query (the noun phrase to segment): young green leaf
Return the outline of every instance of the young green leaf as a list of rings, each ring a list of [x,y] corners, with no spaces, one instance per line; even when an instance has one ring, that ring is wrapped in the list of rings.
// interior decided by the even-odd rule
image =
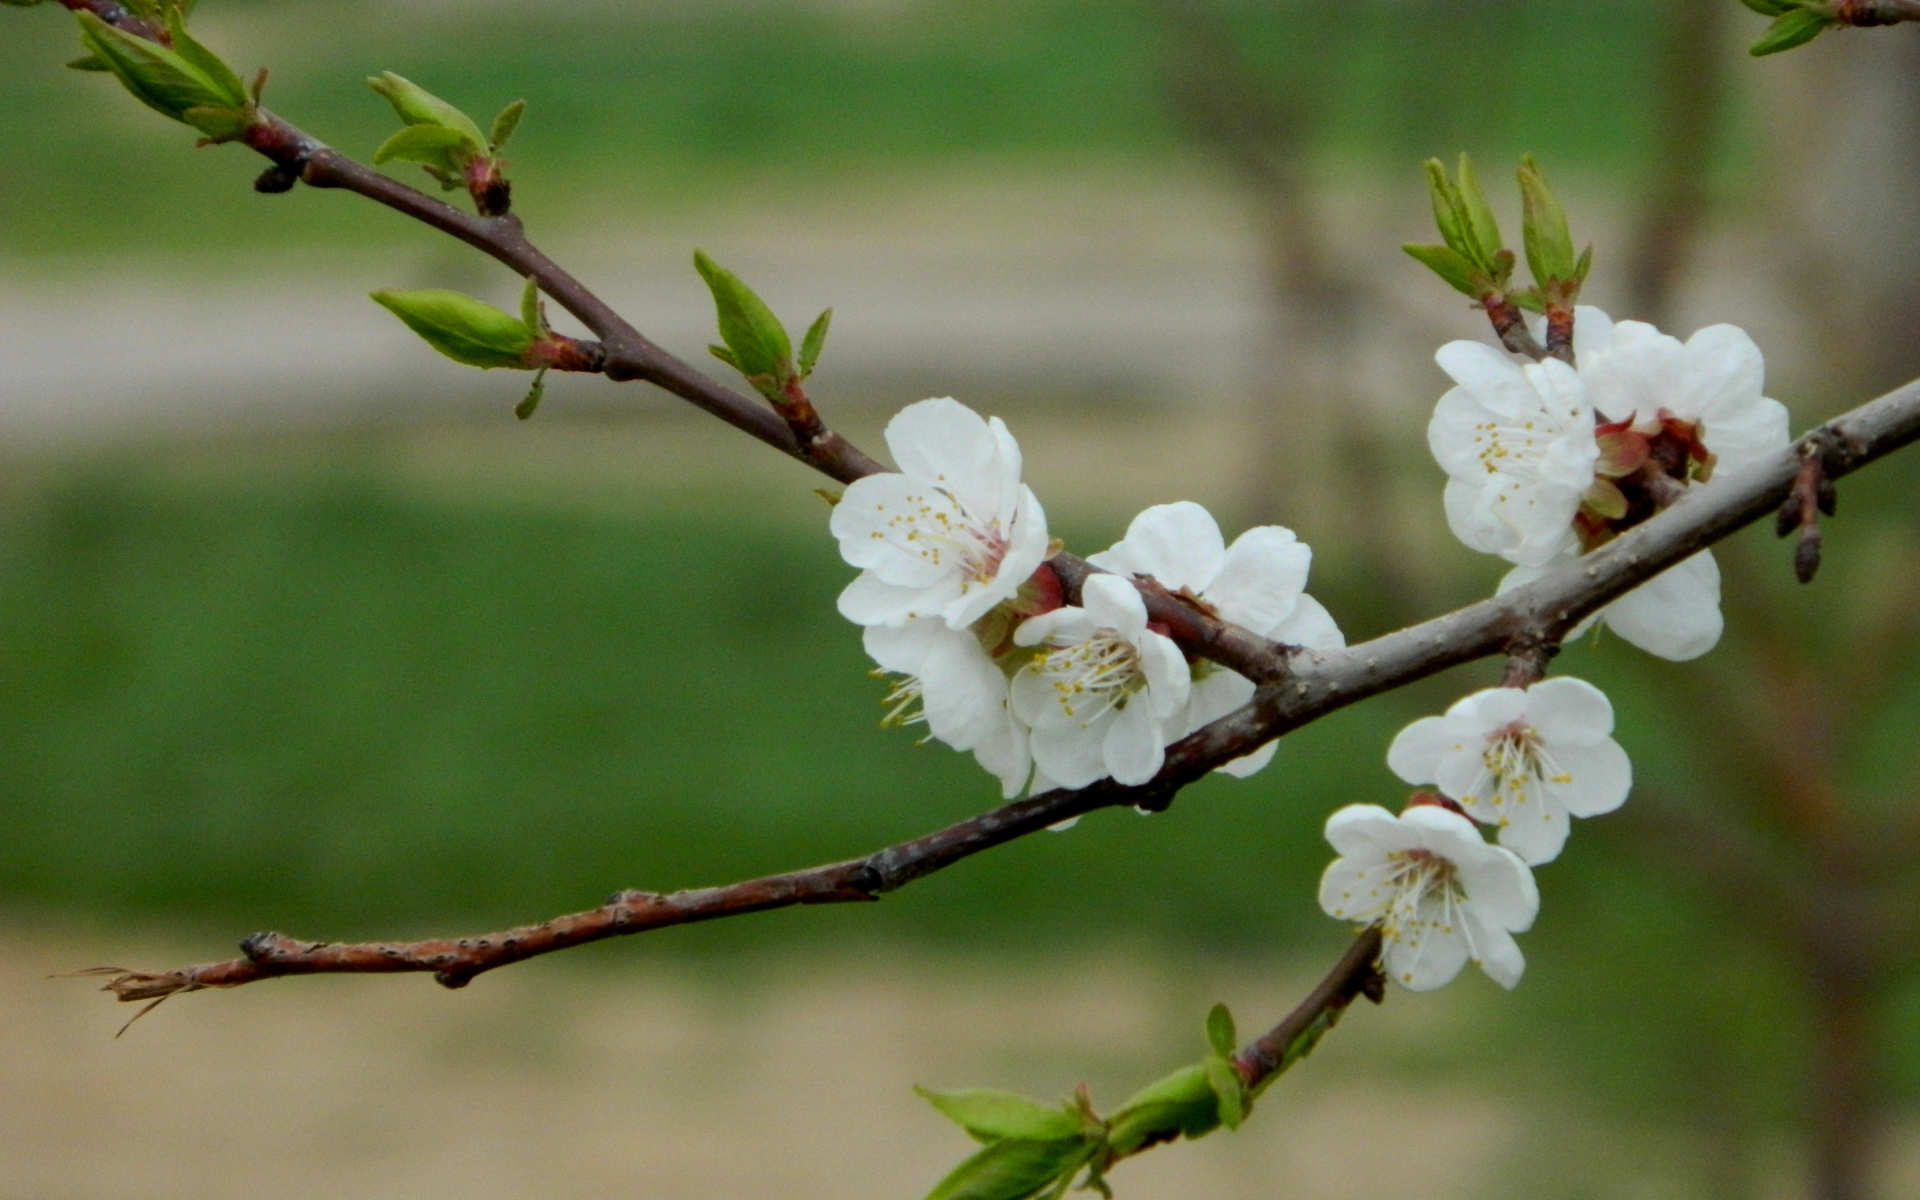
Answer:
[[[1518,173],[1523,205],[1523,238],[1529,267],[1537,284],[1546,287],[1553,281],[1569,281],[1573,278],[1576,262],[1565,212],[1532,157],[1528,155],[1523,157]]]
[[[926,1200],[1028,1200],[1063,1175],[1078,1169],[1090,1152],[1086,1143],[1078,1139],[1069,1141],[1039,1141],[1009,1140],[992,1143],[963,1162],[930,1192]]]
[[[409,125],[401,128],[376,150],[371,161],[377,166],[396,159],[431,165],[450,172],[462,170],[471,153],[465,136],[458,131],[435,125]]]
[[[833,310],[829,308],[823,312],[809,328],[803,338],[798,361],[799,374],[803,380],[810,376],[824,348],[831,322]]]
[[[523,421],[529,419],[537,409],[544,395],[547,368],[542,367],[536,374],[527,394],[514,408],[514,416]]]
[[[1244,1083],[1239,1074],[1225,1058],[1217,1057],[1207,1060],[1206,1067],[1208,1080],[1215,1097],[1220,1121],[1230,1130],[1237,1130],[1245,1118],[1247,1099]]]
[[[1222,1058],[1231,1058],[1238,1048],[1238,1039],[1234,1020],[1229,1009],[1222,1003],[1218,1003],[1210,1011],[1206,1020],[1206,1029],[1209,1043],[1216,1055]]]
[[[1178,1070],[1132,1096],[1110,1120],[1108,1141],[1116,1156],[1123,1157],[1150,1143],[1182,1135],[1196,1139],[1218,1127],[1220,1120],[1217,1103],[1205,1063]]]
[[[1749,51],[1752,56],[1761,57],[1796,48],[1813,40],[1832,24],[1821,14],[1802,8],[1795,8],[1779,15]]]
[[[1448,178],[1444,166],[1437,158],[1427,160],[1425,166],[1429,180],[1431,199],[1436,225],[1446,245],[1464,256],[1468,256],[1472,246],[1465,238],[1466,225],[1459,198],[1452,183]]]
[[[80,25],[82,45],[142,103],[173,119],[191,123],[187,115],[191,109],[247,112],[243,87],[237,97],[220,82],[208,77],[199,66],[174,51],[108,25],[91,12],[82,10],[75,14]]]
[[[695,266],[708,284],[716,304],[719,332],[736,366],[763,394],[776,395],[795,375],[791,345],[787,332],[764,302],[732,272],[718,265],[702,251],[695,251]]]
[[[739,361],[730,349],[721,345],[709,345],[708,350],[713,357],[736,370],[745,374]]]
[[[1740,0],[1746,7],[1762,15],[1771,16],[1777,16],[1799,7],[1794,0]]]
[[[549,331],[538,285],[531,276],[526,282],[521,299],[521,314],[523,322],[537,337],[544,337]]]
[[[96,55],[90,54],[72,60],[65,64],[70,69],[94,72],[109,72],[111,69],[108,64]],[[1,4],[12,0],[0,0]]]
[[[1468,229],[1479,253],[1473,257],[1476,264],[1484,269],[1494,266],[1494,258],[1505,246],[1495,217],[1480,185],[1468,154],[1462,151],[1458,161],[1457,190]]]
[[[526,108],[526,100],[516,100],[501,110],[492,123],[488,140],[491,150],[496,152],[507,143],[517,129]]]
[[[464,364],[484,369],[503,368],[529,369],[524,356],[535,340],[534,332],[518,318],[463,294],[439,289],[404,290],[386,289],[372,293],[372,298],[393,313],[442,354]]]
[[[408,124],[438,126],[459,132],[475,154],[485,154],[486,144],[477,125],[462,111],[394,72],[383,72],[381,76],[367,79],[369,86],[388,100],[401,119]]]
[[[991,1089],[968,1089],[941,1093],[916,1086],[916,1092],[979,1140],[990,1141],[1011,1139],[1045,1141],[1071,1139],[1079,1136],[1082,1127],[1078,1118],[1061,1109],[1013,1093]]]
[[[224,100],[224,107],[245,108],[250,101],[246,86],[234,71],[220,58],[190,36],[185,26],[183,9],[176,7],[168,11],[167,25],[176,53],[206,78]]]
[[[1468,260],[1458,252],[1445,246],[1407,244],[1402,247],[1406,253],[1428,267],[1445,282],[1459,292],[1477,299],[1483,295],[1488,282]]]

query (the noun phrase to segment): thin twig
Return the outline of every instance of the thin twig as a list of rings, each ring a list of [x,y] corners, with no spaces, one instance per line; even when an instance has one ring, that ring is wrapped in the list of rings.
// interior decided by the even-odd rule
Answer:
[[[1377,1004],[1382,1000],[1384,980],[1378,966],[1382,945],[1382,931],[1376,924],[1361,932],[1337,964],[1300,1005],[1268,1033],[1244,1047],[1231,1061],[1250,1090],[1255,1090],[1288,1064],[1288,1052],[1319,1023],[1328,1029],[1357,997],[1364,995]]]

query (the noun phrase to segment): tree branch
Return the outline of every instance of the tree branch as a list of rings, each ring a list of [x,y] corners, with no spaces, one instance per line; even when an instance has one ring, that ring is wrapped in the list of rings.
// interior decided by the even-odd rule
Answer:
[[[1123,805],[1159,810],[1212,769],[1342,707],[1475,659],[1511,653],[1525,675],[1583,618],[1655,575],[1773,511],[1791,491],[1808,444],[1821,445],[1829,478],[1838,478],[1920,438],[1919,379],[1828,423],[1749,471],[1692,490],[1672,507],[1594,552],[1525,587],[1343,651],[1296,651],[1288,678],[1264,683],[1248,705],[1169,746],[1165,766],[1150,783],[1128,787],[1106,780],[1079,790],[1058,790],[1006,805],[921,838],[861,858],[724,886],[672,893],[620,892],[599,908],[493,934],[407,943],[313,943],[267,933],[246,939],[241,959],[157,973],[121,972],[105,986],[123,1000],[156,1000],[175,993],[300,974],[430,972],[445,985],[459,987],[487,970],[605,938],[802,904],[868,901],[985,850],[1095,810]]]
[[[1268,1033],[1240,1050],[1231,1061],[1250,1091],[1255,1091],[1289,1064],[1289,1053],[1319,1024],[1328,1029],[1354,1000],[1364,994],[1376,1004],[1381,1001],[1384,978],[1377,967],[1382,947],[1382,931],[1377,924],[1364,930],[1327,976],[1315,988],[1304,1001]]]

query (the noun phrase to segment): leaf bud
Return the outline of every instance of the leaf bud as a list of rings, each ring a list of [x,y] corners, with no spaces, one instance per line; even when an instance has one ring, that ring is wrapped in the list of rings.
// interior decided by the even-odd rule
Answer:
[[[1046,1186],[1074,1173],[1090,1157],[1091,1149],[1087,1143],[1078,1139],[1067,1141],[1002,1140],[990,1144],[959,1165],[930,1192],[926,1200],[1026,1200]]]
[[[695,251],[695,266],[707,283],[715,301],[719,331],[727,353],[721,355],[719,346],[712,349],[716,356],[738,369],[758,391],[777,403],[783,403],[785,385],[798,378],[789,337],[780,322],[762,300],[732,272],[718,265],[702,251]],[[814,323],[821,343],[825,340],[825,320]]]
[[[1532,157],[1526,155],[1517,173],[1522,196],[1524,246],[1530,270],[1537,284],[1553,299],[1554,285],[1575,282],[1577,265],[1565,212]]]
[[[380,76],[367,79],[369,86],[389,101],[398,116],[409,126],[434,126],[456,131],[471,145],[475,153],[485,153],[486,143],[477,125],[462,111],[394,72],[383,72]]]
[[[440,353],[460,363],[484,369],[503,368],[531,369],[527,356],[537,337],[523,320],[463,294],[440,289],[403,290],[385,289],[372,293],[370,297],[390,311]]]
[[[245,85],[228,66],[188,34],[178,8],[168,12],[167,27],[173,42],[172,49],[117,29],[86,10],[76,12],[82,44],[99,67],[114,74],[134,97],[165,116],[193,126],[215,142],[238,138],[258,116]]]

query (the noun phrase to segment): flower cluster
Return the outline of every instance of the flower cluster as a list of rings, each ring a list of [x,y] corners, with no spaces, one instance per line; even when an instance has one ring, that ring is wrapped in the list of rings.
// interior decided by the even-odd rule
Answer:
[[[1419,719],[1395,737],[1387,765],[1407,783],[1432,785],[1438,792],[1417,792],[1400,816],[1374,805],[1350,805],[1330,818],[1325,833],[1340,855],[1323,876],[1320,897],[1324,911],[1335,918],[1382,926],[1386,972],[1413,991],[1443,986],[1470,960],[1505,988],[1516,986],[1525,962],[1511,934],[1529,929],[1540,905],[1530,868],[1557,858],[1568,836],[1570,817],[1595,817],[1620,807],[1631,786],[1631,764],[1612,736],[1612,706],[1596,687],[1574,678],[1556,678],[1526,688],[1496,687],[1463,698],[1442,716]],[[1496,826],[1498,845],[1482,840],[1474,821]]]
[[[847,562],[863,570],[840,596],[840,612],[865,628],[864,645],[883,673],[895,675],[889,724],[925,723],[931,737],[973,755],[1001,784],[1005,797],[1111,779],[1123,784],[1144,784],[1162,769],[1166,746],[1247,703],[1255,685],[1233,671],[1187,655],[1151,621],[1133,577],[1150,578],[1228,621],[1275,640],[1322,650],[1345,644],[1326,609],[1304,593],[1312,553],[1290,530],[1269,526],[1247,531],[1229,547],[1207,510],[1189,502],[1154,507],[1136,517],[1123,540],[1089,560],[1106,572],[1086,579],[1077,605],[1069,605],[1047,560],[1055,553],[1041,505],[1023,481],[1020,448],[999,418],[985,419],[950,398],[909,405],[890,422],[885,437],[899,470],[854,482],[834,509],[831,526]],[[1230,775],[1249,776],[1272,759],[1272,744],[1220,768]]]
[[[1449,477],[1444,500],[1450,526],[1466,545],[1516,564],[1499,589],[1517,587],[1598,546],[1666,507],[1692,487],[1746,470],[1789,444],[1787,410],[1763,394],[1764,360],[1750,337],[1730,324],[1703,328],[1684,343],[1641,322],[1614,322],[1597,307],[1575,310],[1572,366],[1554,359],[1525,363],[1487,345],[1460,340],[1441,348],[1436,359],[1457,385],[1441,398],[1429,427],[1429,446]],[[1597,617],[1633,645],[1680,662],[1704,654],[1717,644],[1722,629],[1719,570],[1710,552],[1703,551],[1607,606]]]

